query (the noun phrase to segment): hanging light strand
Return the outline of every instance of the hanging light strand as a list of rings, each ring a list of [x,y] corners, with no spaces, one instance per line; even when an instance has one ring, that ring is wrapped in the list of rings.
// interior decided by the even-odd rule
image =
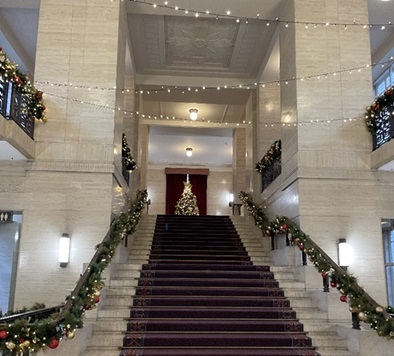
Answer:
[[[275,85],[287,85],[292,82],[316,79],[326,79],[337,76],[339,74],[347,74],[360,73],[364,69],[372,68],[376,66],[387,67],[394,62],[394,57],[390,57],[390,59],[386,61],[375,63],[371,63],[356,67],[317,74],[272,81],[257,82],[251,83],[231,85],[211,86],[206,85],[197,87],[173,86],[174,87],[162,86],[157,88],[143,89],[118,88],[116,87],[103,87],[95,86],[77,85],[65,82],[63,83],[56,83],[48,81],[36,81],[34,85],[40,85],[54,87],[67,87],[75,89],[84,89],[90,91],[119,91],[123,94],[154,94],[166,92],[170,93],[173,91],[180,92],[183,94],[187,92],[197,92],[201,90],[239,89],[250,89],[260,87],[264,88],[265,87]]]
[[[120,111],[124,115],[128,115],[138,117],[141,119],[150,120],[157,120],[179,122],[188,123],[192,123],[189,118],[177,117],[176,116],[144,113],[137,111],[126,110],[119,107],[115,108],[107,104],[105,105],[86,101],[82,101],[76,98],[72,98],[50,93],[45,93],[45,96],[60,99],[63,101],[68,101],[94,107],[100,109],[110,110],[112,112]],[[364,120],[364,117],[355,117],[351,118],[347,118],[318,119],[289,123],[280,123],[278,122],[264,123],[259,124],[267,128],[280,127],[293,127],[307,125],[325,125],[340,122],[345,124]],[[209,120],[201,119],[199,123],[209,124],[213,126],[245,126],[253,124],[255,122],[245,120],[241,123],[236,123],[222,122],[224,123],[213,122]]]
[[[163,4],[155,3],[143,0],[129,0],[129,2],[133,2],[141,4],[141,5],[150,6],[156,9],[167,9],[179,12],[184,12],[185,14],[189,14],[195,17],[199,17],[200,15],[204,15],[218,19],[220,18],[233,20],[238,23],[242,21],[248,24],[251,20],[264,22],[268,26],[272,23],[284,24],[286,29],[290,24],[297,25],[297,24],[301,25],[307,29],[313,25],[314,28],[321,27],[341,27],[346,30],[349,27],[378,28],[383,31],[388,27],[392,27],[393,25],[392,21],[385,23],[374,23],[358,22],[355,20],[352,22],[326,22],[306,21],[284,20],[278,18],[272,19],[260,17],[259,13],[249,17],[241,16],[232,13],[230,10],[224,11],[222,13],[212,12],[208,10],[203,11],[189,8],[184,8],[177,6],[170,5],[167,0]]]

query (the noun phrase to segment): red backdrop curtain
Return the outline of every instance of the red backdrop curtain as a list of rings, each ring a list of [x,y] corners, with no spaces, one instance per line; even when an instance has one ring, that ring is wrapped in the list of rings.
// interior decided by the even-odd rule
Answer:
[[[183,191],[184,187],[183,181],[184,183],[187,178],[187,174],[166,174],[166,214],[174,215],[175,211],[175,206],[181,195]],[[190,174],[189,177],[190,182],[192,185],[192,191],[194,195],[196,195],[199,212],[200,215],[206,215],[207,209],[207,201],[206,197],[207,187],[207,175],[198,175]]]

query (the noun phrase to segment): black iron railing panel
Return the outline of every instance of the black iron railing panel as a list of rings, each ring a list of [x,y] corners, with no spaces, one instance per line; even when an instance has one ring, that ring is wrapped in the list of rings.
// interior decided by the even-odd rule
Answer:
[[[272,165],[271,165],[264,170],[261,174],[262,184],[262,191],[264,191],[281,173],[281,158],[278,158],[273,161]]]
[[[128,185],[129,185],[130,181],[130,170],[129,172],[128,167],[126,159],[123,156],[122,159],[122,174],[124,178]]]
[[[376,119],[377,127],[373,135],[373,150],[375,150],[387,142],[394,138],[394,103],[389,105],[385,106],[381,109],[377,118]]]
[[[31,113],[29,109],[30,99],[29,95],[25,94],[21,89],[13,85],[13,83],[5,81],[3,77],[0,77],[0,114],[8,120],[13,120],[30,138],[34,139],[34,130],[35,118]]]

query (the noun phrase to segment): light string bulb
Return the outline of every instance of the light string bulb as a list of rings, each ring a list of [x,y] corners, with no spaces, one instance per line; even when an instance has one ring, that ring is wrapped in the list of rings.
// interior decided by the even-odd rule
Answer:
[[[162,86],[154,88],[144,89],[127,88],[109,87],[78,85],[71,83],[64,82],[62,83],[56,83],[49,81],[35,81],[35,85],[38,85],[54,87],[69,87],[75,89],[85,89],[89,91],[119,91],[125,95],[132,93],[137,94],[156,94],[165,92],[170,93],[173,91],[177,91],[183,94],[189,92],[203,90],[237,89],[248,89],[260,87],[263,88],[274,85],[288,85],[292,82],[297,81],[302,81],[316,79],[320,80],[338,76],[338,74],[346,74],[360,73],[363,69],[367,69],[379,66],[383,68],[394,63],[394,57],[391,57],[386,61],[374,63],[368,63],[360,66],[334,71],[303,76],[270,81],[248,83],[229,85],[225,84],[218,86],[214,86],[204,85],[196,87],[186,86]]]
[[[205,11],[188,8],[184,8],[177,6],[170,5],[168,1],[163,4],[159,4],[143,0],[129,0],[130,2],[134,2],[143,5],[153,7],[156,9],[161,8],[177,11],[184,11],[185,14],[190,14],[196,17],[196,14],[205,13],[206,16],[212,17],[217,19],[222,18],[227,19],[231,19],[237,22],[243,21],[243,22],[247,23],[251,20],[264,22],[268,27],[271,22],[273,23],[284,24],[284,28],[288,28],[289,24],[297,25],[298,24],[308,28],[307,25],[314,23],[314,28],[321,27],[343,27],[346,31],[348,27],[360,27],[365,29],[370,28],[378,28],[383,31],[388,27],[394,26],[391,20],[386,23],[374,23],[358,22],[354,19],[353,22],[326,22],[306,21],[284,20],[278,18],[272,19],[266,18],[262,18],[258,12],[255,16],[244,17],[246,16],[239,16],[231,12],[231,10],[227,10],[222,13],[212,12],[208,10]]]

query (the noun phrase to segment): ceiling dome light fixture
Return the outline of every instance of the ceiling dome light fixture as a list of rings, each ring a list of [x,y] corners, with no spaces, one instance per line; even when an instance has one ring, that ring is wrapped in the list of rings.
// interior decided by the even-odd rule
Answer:
[[[194,108],[191,108],[189,111],[190,116],[190,120],[195,121],[197,120],[198,116],[198,110]]]
[[[191,157],[193,153],[192,150],[193,152],[193,148],[189,147],[187,147],[186,150],[186,155],[187,157]]]

